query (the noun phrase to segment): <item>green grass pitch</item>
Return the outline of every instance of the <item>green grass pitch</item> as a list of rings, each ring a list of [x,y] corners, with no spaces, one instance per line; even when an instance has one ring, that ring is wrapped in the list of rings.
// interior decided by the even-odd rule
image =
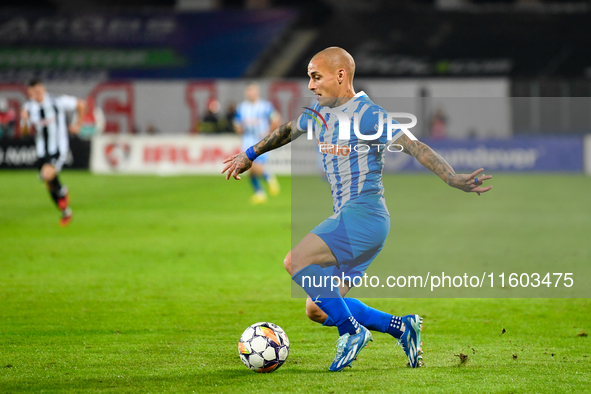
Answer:
[[[426,368],[407,369],[404,355],[390,336],[378,333],[349,370],[330,374],[327,369],[334,355],[337,330],[315,324],[306,319],[303,299],[291,299],[290,280],[281,263],[290,246],[290,178],[281,178],[283,193],[262,206],[250,206],[248,182],[227,182],[221,177],[151,177],[97,176],[82,172],[64,171],[62,179],[70,188],[74,220],[68,228],[58,227],[58,214],[34,172],[0,172],[0,392],[302,392],[306,393],[381,392],[483,393],[588,392],[591,384],[591,304],[590,299],[366,299],[367,304],[396,314],[417,313],[425,316],[423,336]],[[405,259],[440,259],[442,264],[471,259],[491,249],[502,258],[504,251],[519,259],[582,259],[591,263],[591,179],[579,175],[499,175],[493,179],[494,190],[480,197],[450,190],[435,177],[426,175],[387,176],[385,180],[388,204],[402,198],[410,205],[398,222],[410,235],[403,239]],[[244,328],[257,321],[270,321],[284,327],[292,343],[288,362],[273,374],[256,374],[246,369],[237,355],[237,341]],[[496,223],[483,239],[477,237],[480,229],[455,225],[476,212],[480,223]],[[431,238],[440,246],[432,249],[412,245],[418,233]],[[440,224],[432,229],[433,218],[449,220],[449,232]]]

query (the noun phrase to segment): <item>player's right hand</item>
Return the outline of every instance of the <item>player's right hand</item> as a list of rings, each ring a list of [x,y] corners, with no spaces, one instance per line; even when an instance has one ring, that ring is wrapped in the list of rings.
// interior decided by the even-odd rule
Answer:
[[[242,152],[226,159],[222,162],[227,165],[224,168],[221,172],[222,174],[227,171],[226,177],[227,181],[232,176],[237,180],[241,179],[239,175],[244,172],[251,168],[253,162],[249,160],[245,152]]]
[[[20,119],[22,123],[28,121],[29,115],[28,110],[27,112],[26,108],[22,108],[21,113]]]

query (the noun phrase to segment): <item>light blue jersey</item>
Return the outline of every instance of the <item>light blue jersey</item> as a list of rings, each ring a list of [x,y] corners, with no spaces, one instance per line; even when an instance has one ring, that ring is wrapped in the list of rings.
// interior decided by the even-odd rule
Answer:
[[[390,229],[390,217],[385,203],[382,176],[386,146],[403,134],[401,130],[395,130],[391,141],[387,141],[387,114],[385,110],[371,101],[364,92],[359,92],[345,104],[335,108],[321,107],[317,102],[297,119],[297,126],[300,131],[307,131],[310,119],[314,128],[314,134],[322,159],[322,165],[331,186],[334,214],[310,231],[319,236],[332,251],[337,261],[337,266],[328,268],[332,276],[344,274],[350,277],[361,277],[367,268],[383,247]],[[327,113],[330,110],[343,112],[349,120],[349,130],[343,130],[350,139],[338,138],[342,131],[336,114]],[[364,136],[369,136],[367,140],[359,139],[354,132],[354,120],[356,113],[359,120],[359,133]],[[380,112],[382,116],[382,132],[377,139],[370,140],[380,129]]]
[[[242,138],[242,149],[244,150],[257,143],[269,134],[272,114],[275,110],[272,104],[268,101],[259,99],[253,103],[247,100],[239,104],[236,111],[234,122],[243,127],[244,131]]]
[[[382,196],[384,192],[382,176],[387,139],[386,124],[383,125],[383,132],[379,138],[371,141],[365,141],[358,138],[353,131],[354,114],[359,114],[359,132],[363,135],[371,136],[375,135],[379,128],[379,117],[381,111],[385,123],[387,119],[387,114],[385,110],[371,101],[369,97],[363,92],[359,92],[345,104],[335,108],[321,107],[317,101],[311,109],[320,113],[324,121],[316,114],[309,110],[303,113],[297,120],[297,125],[300,131],[306,131],[308,126],[308,120],[311,119],[314,127],[316,141],[322,156],[322,164],[330,184],[333,198],[333,210],[336,215],[348,202],[363,199],[379,202],[386,209]],[[328,113],[327,110],[336,111],[341,111],[347,115],[350,121],[349,139],[339,139],[340,126],[336,115]],[[392,142],[402,135],[402,130],[396,130],[393,135]],[[321,122],[321,129],[318,125],[312,114]]]

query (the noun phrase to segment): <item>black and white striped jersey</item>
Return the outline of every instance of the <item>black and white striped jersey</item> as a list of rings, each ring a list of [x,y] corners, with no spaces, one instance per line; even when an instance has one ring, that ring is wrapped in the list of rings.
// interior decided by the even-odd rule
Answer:
[[[28,122],[29,127],[33,126],[36,131],[36,149],[38,158],[43,159],[51,159],[57,170],[60,171],[67,158],[69,148],[68,129],[66,121],[66,112],[75,110],[77,107],[78,99],[73,96],[61,95],[63,96],[55,96],[45,93],[44,100],[40,103],[34,100],[27,101],[24,105],[29,117]]]

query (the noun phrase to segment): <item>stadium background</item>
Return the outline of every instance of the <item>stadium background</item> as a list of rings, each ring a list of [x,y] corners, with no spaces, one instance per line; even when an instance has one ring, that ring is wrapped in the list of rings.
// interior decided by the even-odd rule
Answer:
[[[0,100],[4,100],[0,139],[1,219],[0,305],[0,385],[11,391],[41,390],[206,391],[297,391],[301,373],[324,371],[332,336],[307,322],[300,301],[289,299],[289,279],[280,264],[291,243],[290,148],[274,151],[270,165],[281,177],[284,194],[260,208],[248,206],[248,184],[221,183],[221,160],[239,149],[239,139],[231,130],[231,109],[243,99],[243,88],[251,79],[260,83],[263,98],[271,100],[284,119],[293,118],[295,101],[313,97],[307,90],[306,65],[311,55],[328,46],[341,45],[356,58],[355,88],[377,98],[403,98],[420,120],[415,132],[460,170],[482,167],[496,176],[484,206],[438,189],[437,179],[430,184],[413,161],[387,161],[386,182],[394,197],[407,199],[402,189],[413,195],[408,208],[440,221],[438,232],[450,235],[436,239],[416,229],[408,231],[401,244],[426,236],[431,247],[418,251],[403,247],[401,259],[440,259],[444,264],[458,258],[441,252],[457,239],[470,245],[490,244],[495,253],[490,259],[514,258],[560,265],[561,258],[580,263],[589,262],[590,207],[591,141],[591,2],[450,0],[381,1],[177,0],[127,1],[124,7],[116,1],[5,0],[0,7]],[[535,300],[408,300],[396,302],[432,316],[431,367],[419,375],[397,369],[392,381],[382,377],[386,370],[360,363],[343,381],[362,391],[389,391],[394,381],[404,393],[416,386],[435,392],[488,391],[581,391],[590,384],[588,331],[591,325],[589,299]],[[35,160],[34,137],[21,132],[18,116],[26,97],[26,81],[41,76],[51,94],[70,94],[93,101],[105,117],[104,132],[87,138],[71,137],[71,158],[63,177],[71,189],[75,220],[68,230],[57,228],[47,199],[32,169]],[[283,326],[294,343],[288,364],[270,377],[250,376],[235,354],[235,340],[247,325],[265,319]],[[335,391],[342,382],[320,374],[309,390]],[[405,228],[430,226],[430,221],[404,213],[398,218]],[[315,157],[302,153],[309,160],[297,169],[304,175],[316,174]],[[385,348],[363,358],[392,363]],[[440,209],[453,207],[462,213],[452,218]],[[479,223],[494,223],[492,231],[476,229]],[[383,299],[377,305],[394,312],[394,305]],[[215,327],[215,333],[202,333],[202,322]],[[480,213],[475,219],[463,210]],[[467,353],[469,362],[455,356]]]

